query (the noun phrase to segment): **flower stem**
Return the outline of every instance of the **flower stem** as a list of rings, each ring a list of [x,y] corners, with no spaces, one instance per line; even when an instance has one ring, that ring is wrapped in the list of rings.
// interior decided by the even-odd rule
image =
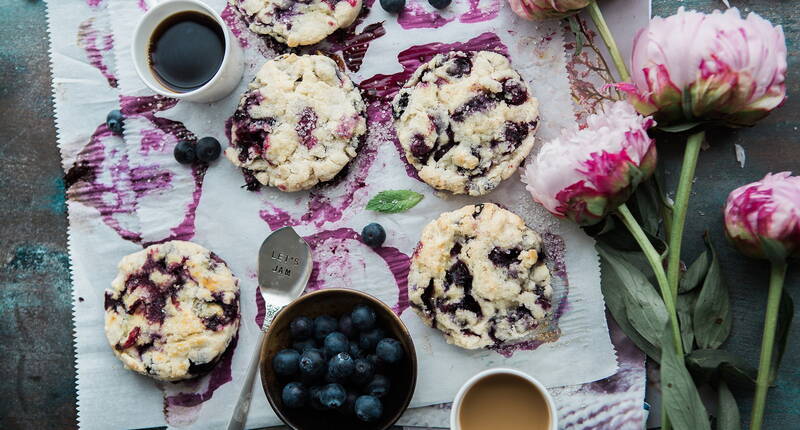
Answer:
[[[592,19],[593,20],[598,31],[606,45],[619,74],[622,82],[629,81],[630,79],[630,75],[626,67],[625,63],[608,26],[605,21],[601,11],[596,1],[592,1],[587,8]]]
[[[638,243],[654,272],[670,319],[673,332],[673,341],[677,352],[679,356],[683,356],[682,340],[673,296],[670,291],[660,254],[656,250],[628,208],[624,203],[618,207],[617,211],[624,224]]]
[[[688,138],[684,154],[674,206],[674,211],[669,241],[668,269],[667,274],[673,299],[677,297],[680,269],[681,244],[688,206],[688,202],[691,191],[700,149],[706,133],[702,131],[692,135]]]
[[[769,385],[770,372],[779,308],[787,265],[785,262],[773,262],[771,268],[767,307],[761,348],[755,394],[750,429],[755,430],[760,430],[763,422],[765,402]]]

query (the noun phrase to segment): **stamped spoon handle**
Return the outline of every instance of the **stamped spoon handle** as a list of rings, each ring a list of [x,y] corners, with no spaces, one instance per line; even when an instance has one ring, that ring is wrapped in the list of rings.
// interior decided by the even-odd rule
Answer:
[[[273,306],[265,303],[266,311],[264,322],[249,362],[242,388],[232,416],[227,426],[227,430],[243,430],[245,426],[252,398],[252,392],[254,380],[259,368],[260,354],[262,344],[270,324],[282,307]]]

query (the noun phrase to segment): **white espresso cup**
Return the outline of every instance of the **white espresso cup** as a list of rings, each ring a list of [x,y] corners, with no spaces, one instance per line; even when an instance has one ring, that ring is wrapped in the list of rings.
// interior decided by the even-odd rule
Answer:
[[[244,67],[242,50],[238,42],[218,13],[201,1],[197,0],[147,0],[148,10],[138,23],[134,32],[132,47],[132,53],[135,70],[141,79],[152,91],[165,96],[195,102],[212,102],[223,98],[232,92],[240,82],[243,74]],[[150,64],[150,52],[151,37],[159,25],[169,17],[182,12],[197,12],[208,16],[221,26],[224,37],[225,49],[223,59],[215,75],[201,87],[185,92],[174,91],[163,84],[156,75]]]
[[[529,375],[518,370],[507,368],[494,368],[480,372],[469,379],[459,390],[453,402],[450,417],[450,426],[451,430],[461,430],[460,417],[462,403],[465,396],[478,382],[493,375],[501,374],[512,375],[522,379],[529,383],[540,393],[548,408],[550,420],[548,429],[553,430],[558,430],[558,425],[557,410],[553,399],[545,387],[538,381]]]

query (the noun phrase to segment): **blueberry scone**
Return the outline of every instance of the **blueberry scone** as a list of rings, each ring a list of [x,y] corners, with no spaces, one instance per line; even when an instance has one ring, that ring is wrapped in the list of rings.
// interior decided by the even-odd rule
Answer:
[[[542,238],[527,226],[519,216],[494,204],[468,205],[456,211],[444,213],[425,227],[410,266],[409,283],[411,306],[426,324],[441,331],[448,342],[468,350],[529,339],[532,333],[550,313],[552,293],[549,270],[542,259]]]
[[[289,54],[267,61],[258,73],[241,100],[232,120],[230,133],[231,145],[225,152],[228,159],[262,184],[275,187],[284,191],[296,191],[308,189],[321,182],[332,180],[357,154],[358,148],[366,131],[365,105],[358,89],[330,58],[320,55],[301,55]]]
[[[268,35],[291,47],[314,44],[320,41],[338,29],[350,26],[355,20],[359,14],[362,6],[362,0],[228,0],[238,10],[254,33]]]
[[[480,51],[476,52],[453,52],[438,55],[418,68],[395,97],[392,104],[398,138],[410,164],[416,168],[421,179],[434,188],[458,194],[483,195],[495,188],[500,182],[513,174],[534,146],[534,135],[538,122],[538,102],[530,93],[526,83],[512,67],[505,56],[492,52]]]
[[[239,292],[238,281],[224,261],[213,253],[194,243],[182,241],[172,241],[161,244],[153,245],[123,258],[118,265],[119,273],[105,292],[105,333],[114,352],[126,367],[146,376],[165,381],[174,381],[192,378],[207,372],[215,365],[237,332],[239,325]]]

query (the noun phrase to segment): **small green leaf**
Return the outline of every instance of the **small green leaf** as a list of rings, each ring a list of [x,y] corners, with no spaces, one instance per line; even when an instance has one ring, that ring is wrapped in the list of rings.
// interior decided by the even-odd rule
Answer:
[[[679,321],[681,335],[685,351],[690,351],[693,349],[694,341],[694,333],[692,325],[692,313],[697,297],[697,293],[691,293],[687,294],[682,294],[677,297],[676,306],[676,311]]]
[[[615,287],[620,290],[625,306],[627,319],[642,337],[655,346],[660,346],[661,332],[667,319],[667,312],[663,301],[645,275],[637,268],[623,258],[619,252],[603,245],[599,245],[598,251],[608,264],[608,268],[618,277],[620,283]]]
[[[658,129],[668,133],[679,133],[691,130],[701,124],[701,122],[691,122],[687,123],[679,124],[671,126],[659,126]]]
[[[421,201],[425,197],[421,194],[410,190],[388,190],[380,192],[368,202],[366,209],[379,212],[388,213],[395,213],[405,211],[413,207]]]
[[[739,386],[751,388],[755,386],[757,372],[755,368],[750,367],[743,359],[730,352],[719,349],[700,349],[693,351],[687,355],[686,360],[689,369],[702,380],[709,381],[721,378],[732,384]]]
[[[724,380],[720,380],[718,387],[718,406],[716,430],[741,430],[741,421],[739,409],[735,398]]]
[[[652,179],[642,183],[637,189],[634,195],[637,208],[642,228],[648,233],[654,236],[658,235],[661,217],[660,208],[660,202],[657,190]]]
[[[576,47],[574,55],[580,55],[584,44],[584,36],[580,28],[580,25],[577,20],[576,16],[570,16],[568,19],[570,29],[575,36],[576,40]]]
[[[601,259],[601,288],[604,298],[606,306],[616,322],[627,336],[633,341],[635,345],[649,357],[657,362],[660,362],[660,350],[641,336],[628,320],[626,306],[624,298],[624,289],[618,287],[623,283],[611,268],[609,264],[605,259]]]
[[[690,374],[686,368],[683,357],[679,357],[671,342],[672,336],[671,325],[667,323],[663,332],[662,343],[665,347],[662,349],[661,374],[662,402],[673,428],[677,429],[710,430],[708,415]]]
[[[772,358],[769,377],[770,384],[776,379],[781,360],[786,349],[789,331],[793,319],[794,309],[792,298],[785,289],[782,292],[782,297],[778,313],[778,318],[775,339],[775,349]]]
[[[695,305],[693,316],[693,326],[695,334],[695,339],[699,347],[715,349],[722,345],[730,334],[731,327],[730,306],[728,290],[722,279],[721,270],[717,256],[707,232],[704,237],[707,247],[711,255],[711,262]]]
[[[679,290],[679,294],[683,294],[692,290],[702,283],[705,278],[708,271],[710,262],[708,256],[708,252],[704,251],[690,266],[680,281]]]

